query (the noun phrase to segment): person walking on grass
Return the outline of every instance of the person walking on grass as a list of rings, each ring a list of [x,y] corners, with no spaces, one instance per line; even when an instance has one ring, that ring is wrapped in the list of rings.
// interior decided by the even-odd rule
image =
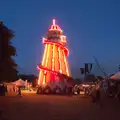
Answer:
[[[96,84],[96,102],[99,103],[100,103],[100,82]]]
[[[21,89],[22,88],[18,87],[18,95],[21,96]]]
[[[91,94],[93,103],[99,103],[100,101],[100,82],[97,82],[95,85],[95,87],[94,85],[91,91]]]
[[[96,101],[96,86],[93,86],[91,90],[91,92],[92,102],[95,103]]]

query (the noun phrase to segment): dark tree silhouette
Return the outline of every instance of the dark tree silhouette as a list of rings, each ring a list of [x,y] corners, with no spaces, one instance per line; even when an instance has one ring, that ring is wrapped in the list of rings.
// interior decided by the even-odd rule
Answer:
[[[0,22],[0,81],[14,81],[16,79],[18,71],[17,70],[17,65],[12,57],[15,56],[16,56],[16,49],[13,45],[12,47],[11,39],[15,36],[14,35],[13,31],[7,28],[3,23],[4,22]]]

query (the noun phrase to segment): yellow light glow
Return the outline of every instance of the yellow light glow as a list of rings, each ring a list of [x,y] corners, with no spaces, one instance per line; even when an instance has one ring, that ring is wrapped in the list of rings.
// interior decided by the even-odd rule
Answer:
[[[46,55],[47,56],[45,61],[46,63],[45,62],[45,67],[47,67],[49,54],[50,50],[50,44],[48,44],[48,51]]]
[[[54,58],[55,62],[55,66],[54,70],[58,72],[59,70],[59,65],[58,61],[59,63],[58,59],[59,61],[58,56],[58,46],[56,44],[54,49],[55,55],[54,53],[55,56],[55,60]]]
[[[53,25],[55,25],[55,19],[53,19]]]
[[[58,56],[60,57],[58,57],[60,65],[60,73],[62,73],[62,63],[61,59],[62,61],[61,56],[60,47],[58,47]]]
[[[45,44],[45,49],[42,61],[42,65],[44,65],[45,61],[45,59],[47,52],[48,46],[49,45]]]
[[[45,65],[46,69],[48,67],[47,64],[48,66],[48,61],[50,49],[50,44],[48,44],[48,49],[46,54]],[[45,75],[44,75],[42,84],[44,85],[46,81],[47,74]]]
[[[68,64],[66,60],[65,53],[63,52],[65,65],[66,67],[66,72],[69,77],[68,65]]]
[[[42,65],[46,64],[45,63],[45,59],[47,52],[48,46],[49,45],[45,44],[45,49],[42,61]],[[43,73],[42,74],[42,70],[40,70],[39,75],[38,82],[39,86],[42,81],[40,80],[42,80],[41,77]]]
[[[39,85],[40,85],[41,75],[41,70],[39,73],[38,84]]]
[[[42,84],[44,85],[45,83],[45,75],[44,75]]]
[[[55,63],[54,65],[55,60],[54,62],[55,56],[55,43],[53,46],[53,51],[52,64],[52,69],[54,72],[54,67]]]
[[[61,35],[60,39],[61,37],[61,42],[64,43],[68,42],[66,40],[66,36],[62,35]]]
[[[47,67],[52,70],[52,59],[53,61],[52,57],[53,53],[52,48],[53,50],[53,46],[54,45],[50,44],[49,51],[48,56],[49,54],[49,60],[48,58],[49,61]]]
[[[62,32],[63,32],[61,29],[56,23],[55,19],[53,19],[52,23],[53,21],[53,23],[50,28],[49,31],[57,31],[55,30]]]
[[[66,36],[63,35],[63,32],[61,28],[56,24],[56,20],[54,19],[53,18],[52,24],[49,29],[48,32],[45,37],[42,41],[45,46],[44,52],[42,60],[41,66],[39,66],[40,70],[39,74],[38,83],[39,85],[43,85],[47,83],[50,80],[55,78],[56,81],[57,79],[57,77],[55,73],[59,72],[68,76],[70,76],[68,63],[67,62],[67,58],[66,58],[69,54],[69,52],[67,48],[66,49],[65,45],[67,42]],[[60,38],[61,39],[57,41],[59,42],[49,39],[50,34],[53,38],[54,40],[54,33],[58,35]]]

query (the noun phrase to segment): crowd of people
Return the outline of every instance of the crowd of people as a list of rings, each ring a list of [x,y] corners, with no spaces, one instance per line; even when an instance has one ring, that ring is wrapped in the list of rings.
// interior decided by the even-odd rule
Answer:
[[[109,80],[105,83],[107,83],[107,87],[106,89],[103,85],[103,82],[98,80],[97,82],[96,82],[92,85],[80,85],[74,86],[73,92],[77,94],[78,95],[79,95],[83,92],[81,91],[84,91],[84,95],[91,96],[93,104],[94,103],[100,102],[101,96],[101,89],[103,90],[104,88],[104,91],[108,97],[117,98],[119,101],[120,99],[120,83],[114,81],[114,82],[111,80]],[[0,96],[5,96],[7,92],[10,92],[11,91],[11,87],[10,89],[6,86],[8,85],[0,84]],[[12,88],[12,92],[13,90],[17,95],[21,96],[21,87],[19,86],[13,86]],[[29,83],[27,86],[27,90],[31,91],[32,89],[32,84]]]
[[[74,86],[74,91],[76,92],[73,92],[79,96],[82,92],[83,91],[84,91],[84,95],[87,96],[91,96],[93,104],[94,103],[100,103],[101,105],[103,95],[104,95],[109,98],[113,98],[117,99],[116,98],[120,101],[120,83],[116,81],[111,80],[107,80],[103,81],[97,80],[97,81],[92,84],[94,85],[87,84],[89,85],[83,85],[85,84],[81,85],[77,86],[78,85]]]

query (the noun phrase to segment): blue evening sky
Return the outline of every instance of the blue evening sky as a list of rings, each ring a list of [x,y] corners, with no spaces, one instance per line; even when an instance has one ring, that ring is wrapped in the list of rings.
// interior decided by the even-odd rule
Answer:
[[[70,68],[72,72],[72,75],[76,76],[80,76],[79,68],[83,66],[85,62],[90,62],[94,63],[93,70],[96,74],[101,74],[99,69],[95,63],[92,56],[94,55],[98,60],[100,64],[104,69],[107,73],[112,73],[116,71],[116,65],[120,63],[120,5],[120,1],[114,0],[0,0],[0,20],[3,20],[6,25],[15,32],[15,36],[13,40],[14,47],[16,45],[18,56],[14,58],[19,66],[20,73],[28,73],[26,74],[32,73],[36,74],[38,70],[37,70],[36,66],[41,62],[43,51],[44,48],[42,42],[41,44],[41,39],[44,35],[51,24],[53,18],[56,18],[58,24],[63,30],[68,39],[68,47],[70,51],[70,55],[68,59],[69,60]]]

